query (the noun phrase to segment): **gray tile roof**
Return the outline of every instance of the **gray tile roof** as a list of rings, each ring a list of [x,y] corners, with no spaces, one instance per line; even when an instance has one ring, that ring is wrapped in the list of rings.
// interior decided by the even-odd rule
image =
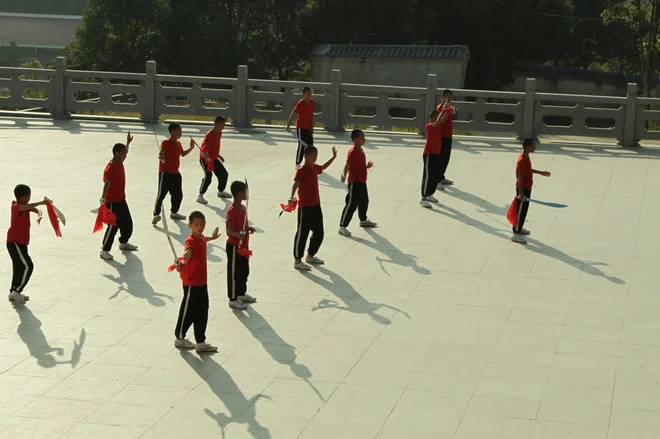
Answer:
[[[313,57],[343,58],[362,59],[414,59],[447,60],[466,61],[471,57],[467,46],[460,45],[444,46],[412,45],[363,45],[341,44],[318,45],[311,52]]]

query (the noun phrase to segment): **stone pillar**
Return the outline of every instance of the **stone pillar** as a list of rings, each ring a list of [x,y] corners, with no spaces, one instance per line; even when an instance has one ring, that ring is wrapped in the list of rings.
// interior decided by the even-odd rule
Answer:
[[[145,102],[143,108],[143,115],[142,119],[144,123],[156,123],[158,119],[156,113],[156,102],[155,98],[156,86],[156,74],[157,66],[155,61],[151,60],[146,62],[146,74],[144,98]]]
[[[636,136],[636,131],[637,125],[636,121],[637,109],[637,95],[638,87],[636,83],[629,83],[627,87],[627,95],[625,107],[625,116],[623,130],[623,141],[621,142],[622,146],[628,147],[633,146],[639,146],[638,141],[639,137]]]
[[[68,116],[66,112],[66,80],[65,76],[66,66],[66,57],[57,57],[55,65],[55,74],[52,85],[52,95],[49,96],[51,99],[53,111],[53,117],[57,119],[60,118],[64,118]]]
[[[420,115],[418,113],[417,118],[419,122],[420,134],[425,135],[425,126],[427,122],[428,118],[428,114],[436,108],[437,79],[436,74],[427,74],[427,87],[425,101],[425,110],[424,114]]]
[[[534,115],[535,106],[536,78],[527,78],[525,85],[524,111],[523,116],[523,123],[522,130],[519,130],[522,139],[527,138],[533,138],[535,134],[534,131],[535,113]]]
[[[247,83],[248,79],[248,67],[245,65],[239,65],[237,74],[238,82],[236,87],[235,118],[233,121],[234,126],[241,127],[246,127],[250,125],[250,121],[248,119],[247,99],[248,87]]]
[[[341,70],[333,69],[331,73],[330,101],[328,131],[339,131],[343,130],[342,115],[340,114],[341,84]]]

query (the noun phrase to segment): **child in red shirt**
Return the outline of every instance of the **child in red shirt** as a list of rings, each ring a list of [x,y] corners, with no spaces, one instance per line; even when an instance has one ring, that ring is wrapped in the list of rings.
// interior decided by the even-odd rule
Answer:
[[[176,269],[180,274],[183,286],[183,297],[175,330],[175,340],[174,344],[176,348],[190,349],[195,348],[198,353],[205,352],[215,352],[219,349],[206,342],[205,332],[207,327],[209,303],[207,280],[207,243],[216,239],[220,236],[218,227],[214,229],[211,237],[207,238],[203,235],[206,225],[205,216],[200,211],[193,211],[189,217],[189,226],[192,231],[191,235],[187,238],[182,259],[176,262]],[[195,344],[185,338],[187,330],[194,324]]]
[[[315,102],[312,98],[312,92],[311,88],[306,86],[302,90],[302,99],[296,104],[289,117],[286,129],[287,133],[290,131],[290,127],[294,114],[297,114],[296,125],[296,136],[298,139],[298,145],[296,157],[296,166],[298,169],[303,161],[305,148],[314,144],[313,136],[314,128],[314,120]]]
[[[457,109],[451,106],[453,98],[453,92],[447,88],[442,94],[442,102],[438,105],[437,110],[441,115],[441,136],[442,140],[441,149],[441,157],[439,167],[439,185],[446,186],[452,185],[454,182],[448,179],[446,179],[445,174],[450,159],[453,139],[453,119]]]
[[[169,192],[171,199],[171,209],[170,218],[174,220],[183,220],[187,217],[178,213],[183,198],[182,183],[182,177],[179,171],[180,163],[180,158],[188,155],[194,148],[194,140],[191,138],[189,149],[183,150],[181,143],[179,141],[182,135],[182,129],[179,123],[174,123],[169,125],[168,130],[170,134],[170,138],[161,143],[159,155],[159,168],[158,193],[153,214],[152,224],[156,225],[161,219],[161,215],[162,203]]]
[[[338,233],[343,236],[351,236],[351,232],[346,229],[350,223],[355,210],[357,209],[360,221],[360,227],[374,227],[378,224],[369,220],[367,216],[367,212],[369,201],[366,180],[367,182],[367,170],[372,168],[375,165],[370,160],[367,164],[365,153],[362,146],[366,143],[363,130],[356,129],[351,132],[351,139],[355,145],[348,152],[346,164],[341,177],[341,181],[344,182],[348,174],[348,193],[345,200],[345,204],[340,221],[340,227]]]
[[[30,186],[20,184],[15,187],[14,192],[16,201],[12,202],[11,211],[11,222],[7,234],[7,249],[12,260],[13,272],[9,296],[9,301],[14,301],[19,304],[24,304],[30,298],[22,293],[24,289],[29,281],[34,269],[34,266],[28,252],[28,248],[30,237],[30,213],[36,213],[38,216],[37,222],[40,223],[42,219],[42,213],[36,208],[40,205],[44,205],[49,200],[45,197],[43,201],[30,204],[31,192]]]
[[[201,204],[206,204],[208,203],[204,196],[210,185],[212,180],[212,174],[215,174],[218,181],[218,191],[217,196],[221,198],[231,198],[231,194],[225,192],[228,179],[228,173],[224,165],[224,159],[220,154],[220,147],[223,130],[225,126],[225,118],[221,116],[216,116],[214,123],[214,128],[207,132],[203,141],[200,153],[200,164],[203,170],[204,174],[199,191],[197,202]]]
[[[103,175],[104,185],[100,202],[101,205],[105,204],[109,211],[116,215],[116,226],[109,224],[104,237],[103,246],[99,256],[105,260],[112,260],[113,256],[109,253],[114,242],[114,239],[118,231],[120,232],[119,244],[119,249],[123,251],[136,251],[138,247],[128,242],[132,235],[133,229],[133,223],[130,211],[126,201],[125,188],[126,180],[125,171],[123,163],[125,160],[129,151],[129,146],[133,139],[129,131],[127,135],[126,144],[118,143],[113,146],[113,158],[106,166]]]
[[[423,174],[421,190],[422,196],[420,203],[423,207],[431,208],[431,202],[439,201],[433,196],[439,185],[440,179],[440,170],[442,157],[441,154],[442,149],[441,144],[441,126],[442,116],[439,111],[435,110],[429,114],[429,123],[425,125],[426,135],[426,141],[423,153]],[[440,186],[442,190],[445,187]]]
[[[227,278],[229,307],[236,309],[247,309],[247,304],[257,302],[256,298],[247,294],[247,282],[249,274],[249,258],[239,253],[239,248],[249,249],[249,235],[255,233],[255,229],[249,226],[246,209],[241,202],[247,199],[247,188],[245,182],[234,181],[229,188],[235,200],[227,210],[226,221],[227,242],[226,246],[227,264]]]
[[[297,220],[298,226],[294,241],[294,269],[307,271],[311,269],[310,264],[324,264],[324,261],[316,256],[324,237],[323,217],[321,208],[318,181],[318,175],[330,166],[337,156],[337,149],[333,147],[333,157],[322,166],[315,164],[318,156],[318,149],[313,146],[308,146],[305,150],[304,155],[305,163],[296,172],[289,202],[295,201],[295,193],[298,189],[298,215]],[[307,264],[302,261],[308,236],[311,230],[312,233],[306,259]]]
[[[523,227],[527,214],[529,206],[529,200],[531,197],[531,190],[533,186],[533,174],[539,174],[546,177],[550,177],[551,173],[547,171],[540,171],[533,169],[529,154],[535,152],[536,148],[533,139],[527,138],[523,140],[523,151],[518,158],[516,166],[516,197],[515,201],[518,214],[518,218],[517,227],[513,227],[513,235],[511,239],[514,242],[523,244],[527,242],[523,236],[531,233]]]

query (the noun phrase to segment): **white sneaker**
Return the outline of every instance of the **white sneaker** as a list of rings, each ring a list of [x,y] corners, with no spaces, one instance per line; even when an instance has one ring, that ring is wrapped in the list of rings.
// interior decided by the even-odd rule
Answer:
[[[191,341],[184,338],[185,339],[175,339],[174,346],[181,349],[191,349],[195,348],[195,343],[191,342]]]
[[[438,198],[437,200],[434,196],[427,196],[426,199],[430,202],[434,202],[432,203],[438,202]]]
[[[197,343],[195,347],[196,352],[200,353],[207,352],[217,352],[218,348],[207,343]]]
[[[154,225],[158,224],[159,221],[160,223],[161,217],[160,215],[156,215],[156,217],[155,215],[152,221],[152,225]]]
[[[448,186],[451,185],[455,184],[454,183],[453,181],[448,179],[445,179],[440,181],[440,184]]]
[[[233,309],[238,309],[243,310],[249,307],[248,306],[248,305],[238,300],[234,300],[236,301],[229,301],[229,307]]]
[[[360,221],[359,226],[365,228],[376,227],[377,225],[377,223],[368,219],[364,221]]]
[[[321,265],[325,264],[325,262],[321,259],[315,256],[309,257],[311,256],[307,256],[305,260],[306,263],[310,264]]]
[[[174,220],[184,220],[188,218],[186,216],[179,213],[171,213],[170,216],[171,219]]]
[[[422,198],[420,202],[420,205],[426,208],[431,208],[432,206],[428,200],[427,198]]]
[[[521,235],[530,235],[531,232],[523,228],[519,233]]]
[[[340,227],[338,231],[339,234],[343,236],[347,237],[351,236],[351,232],[345,227]]]
[[[225,191],[219,191],[217,194],[218,197],[223,198],[232,198],[232,195],[229,193]]]
[[[437,190],[442,191],[444,191],[446,189],[445,186],[440,183],[437,186]]]
[[[311,270],[312,267],[311,266],[306,264],[303,262],[296,264],[294,262],[294,268],[301,271],[307,271]]]
[[[208,204],[208,202],[204,197],[204,196],[200,194],[197,198],[196,201],[201,204]]]
[[[20,294],[26,302],[30,300],[30,297],[22,293],[17,293]],[[14,301],[13,292],[9,294],[8,299],[10,301]]]
[[[120,243],[119,245],[119,249],[122,251],[134,251],[138,250],[138,246],[134,245],[130,243]]]
[[[238,300],[241,302],[246,303],[256,303],[257,301],[258,300],[254,297],[249,295],[250,294],[244,294],[246,295],[238,296]]]
[[[100,258],[104,260],[112,260],[115,258],[107,251],[103,251],[103,249],[100,253]]]
[[[9,300],[15,302],[19,304],[24,305],[26,301],[22,294],[18,292],[15,291],[9,294]]]
[[[518,234],[513,234],[512,238],[511,236],[511,241],[517,243],[524,244],[528,243],[527,242],[522,235]]]

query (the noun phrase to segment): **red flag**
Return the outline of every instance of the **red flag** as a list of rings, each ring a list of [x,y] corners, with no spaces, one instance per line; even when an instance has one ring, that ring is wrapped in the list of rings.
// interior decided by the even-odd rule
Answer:
[[[62,237],[59,221],[60,221],[58,216],[50,200],[46,200],[46,204],[49,220],[54,230],[57,237]]]
[[[94,226],[93,233],[95,233],[103,229],[104,224],[116,226],[116,214],[109,211],[109,210],[105,204],[100,207],[96,219]]]
[[[168,267],[168,272],[173,272],[175,269],[176,271],[176,262]],[[186,261],[183,257],[179,257],[178,260],[182,266],[182,267],[185,265]]]
[[[238,254],[247,258],[249,258],[252,256],[253,252],[247,248],[245,247],[239,247],[237,251]]]
[[[512,202],[507,214],[507,219],[515,229],[518,225],[518,207],[517,198],[514,198],[513,202]]]
[[[295,210],[298,202],[297,199],[290,202],[286,205],[282,203],[280,203],[280,205],[282,210],[280,213],[280,217],[283,212],[291,212]]]

